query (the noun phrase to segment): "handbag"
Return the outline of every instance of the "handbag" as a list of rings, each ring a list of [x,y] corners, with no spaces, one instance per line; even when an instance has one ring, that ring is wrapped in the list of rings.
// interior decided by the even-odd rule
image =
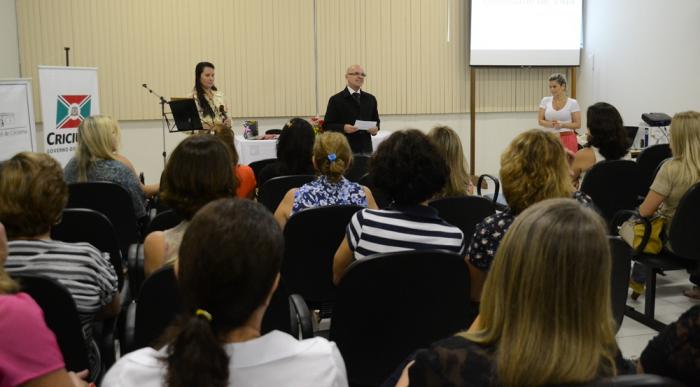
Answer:
[[[663,249],[662,233],[666,222],[665,218],[659,215],[649,218],[633,218],[626,221],[619,227],[618,233],[626,243],[636,250],[638,250],[642,247],[642,252],[648,254],[658,254]],[[642,246],[647,228],[649,233],[647,242]]]

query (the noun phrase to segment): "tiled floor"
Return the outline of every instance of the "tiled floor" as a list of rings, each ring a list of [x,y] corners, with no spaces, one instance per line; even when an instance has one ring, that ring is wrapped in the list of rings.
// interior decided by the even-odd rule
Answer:
[[[655,315],[656,319],[664,323],[670,323],[676,320],[681,314],[695,305],[700,304],[700,301],[691,299],[682,294],[682,290],[690,288],[691,284],[688,280],[689,274],[685,271],[672,271],[666,273],[666,276],[657,276],[657,289]],[[625,316],[621,327],[617,335],[617,340],[624,357],[634,359],[638,358],[650,339],[655,336],[657,332]],[[644,307],[643,295],[636,302],[628,298],[628,305],[632,306],[637,310],[643,313]]]

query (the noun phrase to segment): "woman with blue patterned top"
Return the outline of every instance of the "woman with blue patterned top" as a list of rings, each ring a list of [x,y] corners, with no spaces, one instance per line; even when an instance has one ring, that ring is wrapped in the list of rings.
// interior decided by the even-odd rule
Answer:
[[[314,144],[312,161],[315,169],[319,174],[315,180],[300,187],[289,190],[275,212],[275,217],[282,229],[291,215],[308,208],[335,205],[356,205],[376,209],[377,206],[370,190],[366,187],[347,180],[343,175],[349,167],[352,160],[352,153],[346,137],[340,133],[328,132],[317,136]]]

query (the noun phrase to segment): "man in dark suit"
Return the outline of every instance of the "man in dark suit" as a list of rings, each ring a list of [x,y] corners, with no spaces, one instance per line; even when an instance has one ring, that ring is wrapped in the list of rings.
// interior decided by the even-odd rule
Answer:
[[[372,150],[372,143],[370,135],[375,136],[379,129],[379,119],[377,107],[377,101],[375,97],[361,89],[366,76],[364,69],[359,65],[353,65],[347,68],[345,77],[347,81],[347,87],[340,92],[332,96],[329,100],[324,119],[324,130],[340,132],[345,134],[353,152],[357,154],[370,154]],[[367,130],[361,130],[354,126],[357,120],[368,121],[375,121],[377,125]]]

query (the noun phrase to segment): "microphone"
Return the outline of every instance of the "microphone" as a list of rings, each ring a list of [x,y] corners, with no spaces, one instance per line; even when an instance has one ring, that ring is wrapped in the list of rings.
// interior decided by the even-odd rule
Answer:
[[[147,84],[145,83],[141,85],[143,86],[141,87],[148,88]]]
[[[220,105],[219,107],[219,111],[222,116],[222,121],[224,121],[229,117],[227,117],[224,105]]]

